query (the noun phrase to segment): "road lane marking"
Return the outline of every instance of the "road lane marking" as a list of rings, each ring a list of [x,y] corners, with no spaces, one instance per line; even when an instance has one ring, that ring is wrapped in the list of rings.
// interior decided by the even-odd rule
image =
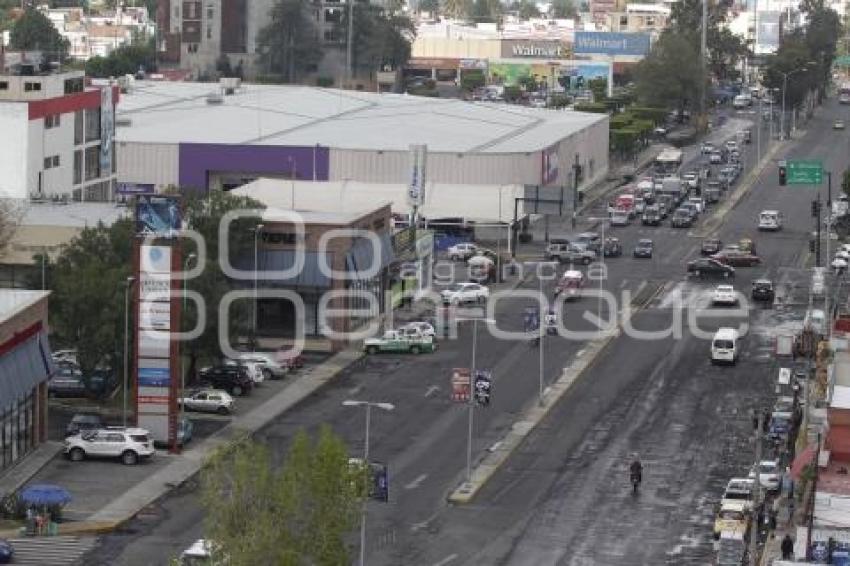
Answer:
[[[585,353],[586,349],[582,348],[584,349],[580,349],[575,355],[575,358],[579,358]]]
[[[444,566],[450,563],[458,558],[458,554],[452,554],[438,562],[433,565],[434,566]]]
[[[427,474],[422,474],[412,481],[404,486],[405,489],[410,490],[417,488],[428,476]]]
[[[355,395],[359,393],[362,389],[362,385],[358,385],[349,390],[349,395]]]
[[[425,398],[429,398],[434,393],[440,389],[438,386],[430,386],[424,395]]]

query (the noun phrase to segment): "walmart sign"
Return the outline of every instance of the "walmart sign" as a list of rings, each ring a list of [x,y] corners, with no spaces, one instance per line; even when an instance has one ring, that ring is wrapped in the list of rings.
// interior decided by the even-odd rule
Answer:
[[[587,32],[576,32],[574,40],[574,54],[596,54],[613,56],[620,55],[640,56],[648,54],[650,47],[650,34],[640,33]]]

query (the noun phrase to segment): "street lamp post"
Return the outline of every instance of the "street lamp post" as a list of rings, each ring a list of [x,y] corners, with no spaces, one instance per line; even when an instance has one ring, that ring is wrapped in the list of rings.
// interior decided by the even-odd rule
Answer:
[[[180,389],[180,397],[182,400],[185,396],[185,355],[181,352],[180,362],[181,362],[180,372],[181,376]],[[184,287],[184,291],[182,299],[181,318],[185,316],[186,308],[186,303],[189,280],[186,278],[183,283]],[[186,258],[184,262],[184,272],[188,270],[188,267],[191,262],[197,259],[197,253],[190,253]],[[183,420],[185,412],[184,403],[180,402],[180,423]],[[181,348],[182,348],[186,341],[181,341]]]
[[[785,139],[785,106],[787,86],[787,81],[788,77],[796,73],[807,71],[808,67],[805,66],[798,69],[793,70],[786,73],[779,72],[783,77],[782,104],[782,113],[780,123],[781,131],[781,135],[780,139],[783,140]]]
[[[496,320],[476,317],[458,318],[455,321],[460,322],[472,321],[473,325],[473,335],[472,340],[471,363],[469,382],[468,421],[468,436],[466,466],[466,481],[468,484],[471,480],[472,462],[472,451],[474,420],[474,408],[475,404],[474,391],[474,384],[476,363],[478,324],[479,320],[489,324]]]
[[[131,276],[125,280],[125,302],[124,335],[123,370],[122,416],[122,425],[127,428],[128,397],[129,379],[128,355],[129,349],[129,316],[130,292],[135,281],[135,277]]]
[[[610,222],[610,218],[592,217],[587,220],[600,222],[601,226],[601,245],[599,257],[602,268],[599,280],[599,294],[597,304],[597,319],[601,322],[602,297],[604,290],[603,284],[606,276],[605,265],[605,225]]]
[[[351,407],[366,406],[364,453],[364,467],[369,467],[369,446],[371,414],[371,408],[374,407],[387,411],[393,411],[395,407],[392,403],[351,400],[345,400],[341,405]],[[366,527],[368,492],[368,486],[367,484],[364,496],[361,511],[360,540],[360,551],[359,562],[360,566],[365,566],[366,536]]]
[[[253,328],[254,340],[256,340],[257,328],[257,314],[258,292],[258,272],[259,268],[258,263],[258,238],[260,231],[264,228],[264,224],[261,223],[256,225],[254,229],[254,280],[253,315]]]
[[[297,164],[291,156],[288,159],[290,171],[291,191],[291,207],[294,211],[295,207],[295,182],[297,178]]]

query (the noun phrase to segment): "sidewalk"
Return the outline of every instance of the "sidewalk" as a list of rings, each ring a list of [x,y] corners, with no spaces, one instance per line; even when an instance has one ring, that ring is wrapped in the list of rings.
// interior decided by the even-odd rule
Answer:
[[[36,448],[31,454],[27,455],[24,459],[9,470],[0,476],[0,499],[16,492],[21,488],[51,460],[63,450],[63,443],[56,441],[47,441]]]

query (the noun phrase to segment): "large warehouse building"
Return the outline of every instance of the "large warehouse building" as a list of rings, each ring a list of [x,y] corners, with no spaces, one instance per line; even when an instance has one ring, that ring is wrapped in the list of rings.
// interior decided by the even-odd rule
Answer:
[[[490,186],[519,185],[573,187],[574,164],[580,165],[580,186],[590,185],[606,175],[608,164],[608,115],[536,109],[509,105],[291,86],[242,85],[227,93],[216,84],[135,82],[122,97],[116,121],[119,186],[128,190],[163,189],[170,186],[192,189],[232,188],[262,177],[315,181],[375,183],[408,183],[411,175],[411,144],[427,145],[427,181],[444,184]]]

